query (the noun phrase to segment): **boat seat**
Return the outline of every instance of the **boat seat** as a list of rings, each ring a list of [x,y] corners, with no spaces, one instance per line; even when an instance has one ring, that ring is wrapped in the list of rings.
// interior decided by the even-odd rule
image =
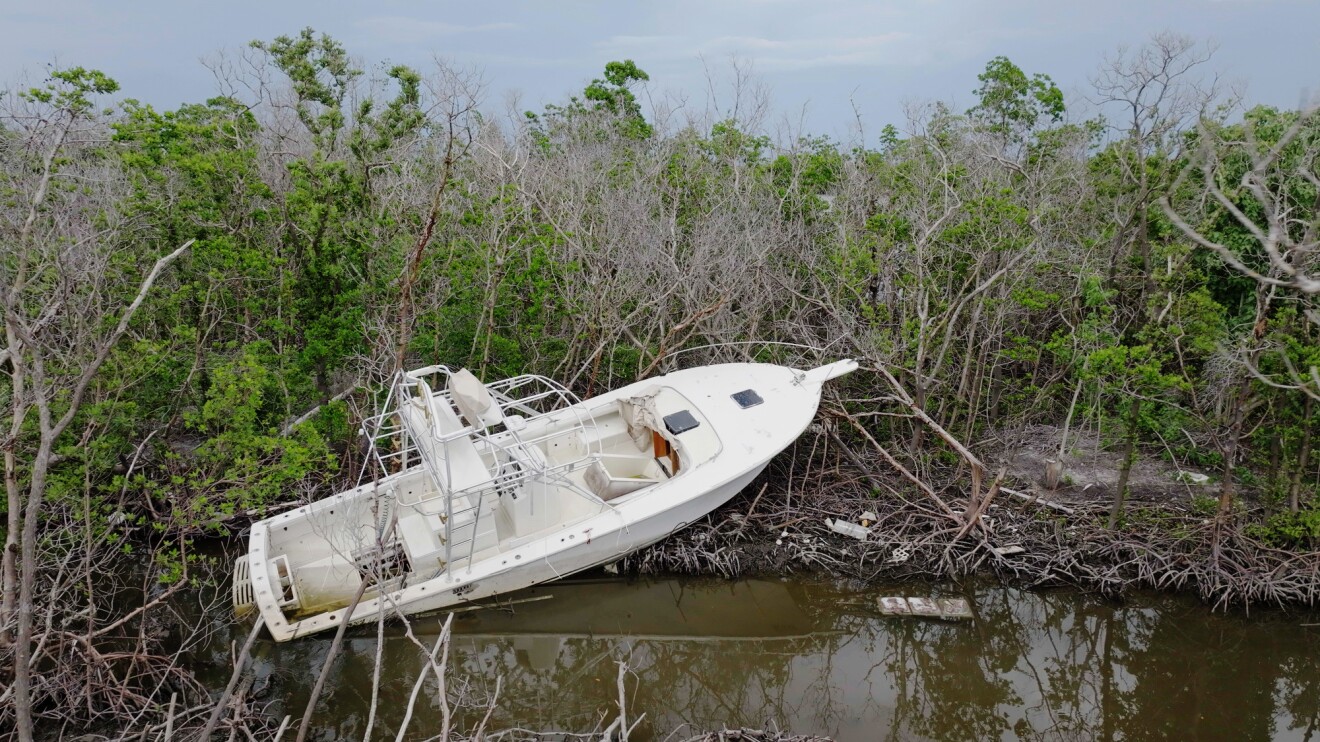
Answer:
[[[601,454],[594,457],[584,476],[586,484],[597,496],[606,501],[661,482],[666,478],[666,474],[654,459],[643,454],[633,455]]]
[[[448,389],[455,403],[467,421],[475,428],[488,428],[504,421],[503,413],[485,385],[465,368],[451,374],[448,381]]]
[[[430,513],[410,507],[406,507],[401,510],[396,526],[410,559],[414,565],[421,565],[432,559],[442,556],[443,546],[440,536],[443,532],[443,521],[438,513]]]
[[[442,400],[428,408],[418,399],[411,404],[400,408],[401,415],[413,438],[419,446],[426,448],[426,456],[433,466],[435,475],[442,486],[452,492],[460,492],[491,481],[492,475],[471,438],[466,435],[454,435],[465,429],[450,406]],[[432,408],[439,415],[439,420],[428,421],[429,412]]]
[[[632,439],[638,450],[643,452],[652,450],[654,431],[654,412],[649,408],[650,402],[660,391],[659,387],[651,386],[634,396],[618,400],[619,413],[626,427],[627,433]]]

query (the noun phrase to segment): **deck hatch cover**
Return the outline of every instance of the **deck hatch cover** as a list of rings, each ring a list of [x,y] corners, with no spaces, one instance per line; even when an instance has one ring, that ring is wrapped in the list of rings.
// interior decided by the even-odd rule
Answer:
[[[746,409],[763,403],[763,398],[753,389],[748,389],[731,394],[732,399],[742,408]]]
[[[682,410],[663,417],[663,421],[667,430],[672,434],[677,435],[698,427],[700,423],[689,410]]]

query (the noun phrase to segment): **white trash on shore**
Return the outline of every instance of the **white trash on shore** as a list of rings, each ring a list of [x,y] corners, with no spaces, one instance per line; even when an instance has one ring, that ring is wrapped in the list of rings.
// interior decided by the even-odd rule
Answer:
[[[825,522],[828,527],[837,533],[855,538],[859,540],[866,540],[869,536],[871,532],[869,528],[847,521],[840,519],[829,519],[827,518]]]

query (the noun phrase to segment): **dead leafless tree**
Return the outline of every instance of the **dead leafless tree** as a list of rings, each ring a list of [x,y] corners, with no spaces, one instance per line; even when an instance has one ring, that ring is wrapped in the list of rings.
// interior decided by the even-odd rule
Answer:
[[[172,247],[147,268],[123,270],[122,217],[116,209],[124,185],[113,165],[104,162],[95,149],[107,142],[105,128],[89,99],[98,83],[76,77],[52,82],[46,94],[8,95],[2,131],[6,175],[22,174],[21,180],[7,185],[22,196],[21,205],[5,214],[1,287],[6,345],[0,353],[6,369],[10,424],[4,443],[8,517],[7,542],[3,557],[4,593],[0,616],[0,641],[13,652],[12,710],[20,740],[32,740],[34,721],[33,673],[41,641],[35,621],[44,607],[37,593],[41,565],[39,547],[51,470],[62,458],[58,448],[75,423],[97,375],[163,272],[190,247],[191,241]],[[27,160],[33,167],[21,168],[19,160]]]

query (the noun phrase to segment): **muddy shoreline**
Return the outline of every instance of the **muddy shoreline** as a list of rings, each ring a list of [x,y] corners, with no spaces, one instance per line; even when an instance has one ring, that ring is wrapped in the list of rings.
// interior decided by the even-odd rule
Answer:
[[[1180,479],[1178,466],[1154,460],[1136,468],[1122,522],[1112,530],[1105,528],[1112,496],[1102,456],[1091,458],[1091,481],[1075,481],[1052,492],[1025,475],[1042,457],[1022,447],[1013,454],[989,458],[1008,472],[978,520],[968,528],[897,474],[885,474],[881,465],[863,474],[843,461],[825,462],[789,453],[730,503],[658,544],[625,557],[617,566],[624,573],[773,577],[795,574],[810,574],[870,582],[899,579],[940,580],[983,575],[1024,587],[1069,587],[1118,599],[1131,588],[1194,593],[1213,608],[1320,607],[1320,551],[1276,548],[1252,533],[1267,517],[1265,509],[1248,501],[1228,516],[1217,516],[1202,505],[1217,494],[1213,481],[1197,486]],[[957,515],[968,504],[955,485],[937,491]],[[838,518],[869,530],[864,539],[838,533],[827,522]]]

